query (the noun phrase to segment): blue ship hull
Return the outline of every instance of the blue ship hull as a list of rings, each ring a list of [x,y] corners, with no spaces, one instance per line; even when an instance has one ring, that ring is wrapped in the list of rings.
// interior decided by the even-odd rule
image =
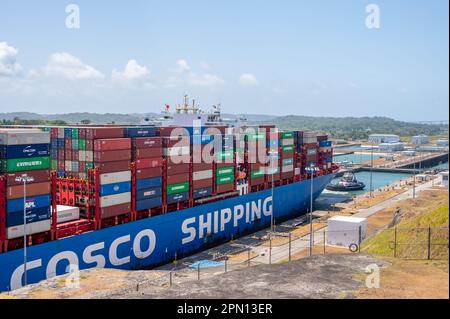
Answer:
[[[270,189],[191,208],[75,236],[30,247],[27,250],[27,283],[33,283],[78,269],[86,269],[96,267],[127,269],[134,269],[157,266],[243,235],[265,228],[270,225],[272,210],[274,220],[278,222],[304,214],[310,203],[310,181],[308,180],[274,188],[273,198]],[[14,290],[23,286],[23,248],[6,253],[0,254],[0,291]],[[314,178],[313,199],[317,198],[332,179],[334,174]]]

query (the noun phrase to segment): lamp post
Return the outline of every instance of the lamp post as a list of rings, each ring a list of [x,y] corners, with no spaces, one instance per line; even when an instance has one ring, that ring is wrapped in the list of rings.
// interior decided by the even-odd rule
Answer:
[[[372,198],[372,191],[373,185],[372,187],[373,173],[373,139],[371,142],[371,161],[370,178],[370,198]]]
[[[27,285],[27,246],[26,225],[26,183],[29,182],[33,182],[34,178],[27,175],[28,174],[24,174],[21,176],[19,176],[15,178],[16,183],[17,182],[23,182],[23,233],[24,231],[23,238],[24,243],[23,245],[23,249],[24,269],[24,285]]]
[[[274,172],[274,160],[278,155],[278,153],[274,151],[269,151],[270,164],[271,172],[271,190],[272,204],[273,202],[274,203],[273,197],[274,195],[274,176],[273,178]],[[271,232],[273,232],[274,222],[273,214],[274,210],[273,203],[272,205],[271,220]]]
[[[311,187],[310,192],[311,190],[310,199],[310,212],[309,216],[310,222],[310,248],[309,253],[310,257],[312,255],[313,245],[313,239],[314,241],[313,234],[312,220],[313,204],[313,180],[314,172],[317,172],[318,170],[317,166],[311,165],[305,169],[309,174],[310,172],[311,180]]]

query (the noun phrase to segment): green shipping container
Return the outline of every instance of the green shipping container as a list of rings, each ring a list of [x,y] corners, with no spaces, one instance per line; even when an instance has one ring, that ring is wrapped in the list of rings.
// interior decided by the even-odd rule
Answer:
[[[45,157],[23,158],[15,159],[1,160],[1,171],[11,173],[14,172],[31,170],[50,169],[50,157],[46,156]]]
[[[78,142],[78,146],[79,150],[85,150],[86,146],[86,140],[84,139],[79,139]]]
[[[229,167],[219,168],[216,170],[216,175],[217,177],[230,175],[234,175],[234,167],[232,166]]]
[[[294,151],[294,147],[293,145],[290,145],[286,146],[282,146],[282,152],[287,153],[293,152]]]
[[[215,154],[216,155],[216,159],[219,160],[233,159],[234,157],[234,152],[232,151],[220,151]]]
[[[189,182],[183,182],[185,183],[171,184],[167,185],[167,194],[169,195],[178,193],[185,192],[189,191]]]
[[[228,176],[224,176],[217,178],[216,183],[217,185],[228,184],[234,182],[234,175],[230,175]]]
[[[72,139],[78,139],[79,135],[79,132],[78,128],[72,128]]]
[[[58,165],[58,161],[56,160],[51,160],[50,169],[53,170],[57,170]]]
[[[265,170],[261,168],[262,169],[251,171],[251,178],[257,178],[261,177],[265,175]]]
[[[285,131],[287,132],[281,132],[281,139],[290,139],[294,138],[294,133],[290,131]]]
[[[265,134],[261,133],[255,133],[251,134],[246,134],[247,139],[248,141],[265,140],[266,137]]]
[[[72,139],[72,149],[74,150],[78,150],[79,148],[79,140],[77,139]]]
[[[88,172],[88,170],[93,168],[94,167],[93,162],[86,162],[86,172]]]

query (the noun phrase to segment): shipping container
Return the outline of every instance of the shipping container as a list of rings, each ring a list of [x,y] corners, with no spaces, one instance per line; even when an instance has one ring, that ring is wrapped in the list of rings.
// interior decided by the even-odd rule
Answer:
[[[143,137],[141,138],[136,138],[132,139],[132,143],[134,148],[140,149],[140,148],[144,149],[149,148],[161,148],[162,146],[162,141],[161,137]]]
[[[44,182],[42,183],[34,183],[30,184],[26,183],[26,195],[27,197],[40,195],[49,194],[51,193],[51,183],[49,182]],[[12,199],[23,198],[24,196],[24,186],[22,185],[17,185],[15,186],[8,186],[7,189],[6,193],[6,197],[8,200]]]
[[[171,184],[168,184],[166,189],[167,195],[171,195],[177,193],[185,192],[189,191],[189,182],[185,182],[183,183],[175,184],[169,185]]]
[[[104,196],[100,197],[100,207],[106,207],[113,206],[126,203],[131,202],[131,192],[124,192],[126,193],[121,193],[112,195]]]
[[[35,170],[50,169],[50,157],[34,157],[32,158],[8,159],[0,160],[0,171],[9,173],[21,171],[31,170]]]
[[[233,183],[234,181],[234,175],[227,175],[229,176],[225,176],[217,177],[216,182],[217,185],[220,185],[229,183]]]
[[[110,162],[96,163],[94,167],[98,167],[100,173],[103,174],[115,172],[130,170],[131,166],[131,161],[116,161],[114,162]]]
[[[26,158],[35,157],[50,156],[50,144],[28,144],[26,145],[0,145],[0,158],[12,159],[17,158]]]
[[[108,184],[104,184],[100,186],[100,196],[107,196],[122,193],[130,192],[131,190],[131,182],[127,181],[129,182],[124,182]]]
[[[29,235],[50,231],[51,227],[51,221],[52,220],[48,219],[42,221],[26,224],[26,233]],[[24,233],[24,226],[23,224],[21,225],[13,226],[7,228],[7,239],[12,239],[16,238],[23,237]]]
[[[136,209],[137,211],[141,211],[154,208],[159,207],[162,205],[162,198],[160,197],[151,197],[153,198],[149,198],[142,200],[140,200],[136,201]]]
[[[88,128],[86,131],[86,138],[95,139],[104,139],[119,138],[123,138],[124,136],[123,128],[117,127],[98,127],[96,128]]]
[[[103,162],[107,162],[122,161],[131,160],[131,154],[130,150],[111,150],[109,151],[95,151],[94,154],[94,162],[99,163]]]
[[[200,171],[193,172],[193,181],[208,179],[212,179],[213,175],[213,173],[212,169],[208,170]]]
[[[177,184],[181,183],[188,182],[190,178],[190,174],[188,173],[184,173],[182,174],[172,175],[168,175],[166,178],[168,184]]]
[[[47,132],[43,132],[38,129],[13,129],[7,128],[9,129],[0,129],[0,145],[19,145],[42,144],[50,144],[50,134]]]
[[[189,192],[183,192],[181,193],[168,194],[167,197],[167,204],[173,204],[178,202],[185,201],[189,200]]]
[[[80,219],[80,211],[79,207],[68,206],[62,205],[57,205],[57,222],[58,224],[76,220]]]
[[[50,181],[50,172],[47,168],[43,170],[38,170],[24,171],[6,174],[6,179],[7,185],[11,186],[22,185],[23,187],[23,182],[19,181],[16,181],[16,178],[21,176],[25,174],[29,177],[33,179],[33,181],[26,184],[41,183]]]
[[[222,193],[234,191],[234,183],[228,183],[230,184],[225,184],[217,185],[217,190],[216,188],[217,193]]]
[[[192,182],[193,188],[194,189],[199,189],[203,188],[212,187],[213,185],[213,180],[211,179],[204,179],[202,180],[196,180]]]
[[[176,165],[168,165],[166,169],[167,173],[167,175],[175,175],[179,174],[188,173],[190,165],[188,164],[180,164]]]
[[[162,168],[163,167],[154,167],[156,168],[151,168],[137,169],[136,172],[136,178],[139,179],[144,179],[149,178],[158,177],[163,175]]]
[[[162,194],[162,188],[160,187],[152,187],[154,188],[141,189],[136,191],[136,200],[144,200],[153,197],[160,197]]]
[[[153,177],[155,178],[150,178],[138,180],[136,182],[136,189],[138,190],[150,188],[155,187],[160,187],[162,184],[162,177]]]
[[[203,187],[205,188],[193,189],[193,198],[196,199],[203,197],[211,196],[212,194],[212,187]]]
[[[46,194],[47,195],[27,196],[25,203],[26,210],[31,210],[37,208],[46,207],[50,206],[50,195]],[[23,211],[24,207],[24,202],[23,198],[21,198],[17,199],[7,200],[7,212],[9,213],[17,211]]]
[[[97,151],[102,151],[123,150],[130,150],[131,148],[131,139],[129,138],[117,138],[115,139],[102,139],[94,140],[93,145],[94,143],[94,150]]]
[[[139,137],[152,137],[156,136],[157,132],[157,128],[155,127],[130,127],[124,129],[124,136],[132,138]]]
[[[163,164],[163,159],[159,157],[155,158],[151,158],[139,159],[135,161],[135,165],[137,169],[152,168],[157,167],[161,167]]]
[[[100,208],[101,217],[102,219],[109,218],[130,213],[131,211],[131,203],[126,202],[128,203],[119,204]]]
[[[153,148],[147,148],[137,149],[133,149],[132,154],[133,159],[151,158],[154,157],[162,157],[163,153],[163,151],[161,147],[157,148],[155,147]]]
[[[51,215],[51,207],[42,207],[26,211],[26,223],[32,223],[50,219]],[[23,225],[24,220],[24,216],[23,211],[14,211],[16,212],[11,212],[7,214],[6,221],[6,226],[11,227],[19,225]]]

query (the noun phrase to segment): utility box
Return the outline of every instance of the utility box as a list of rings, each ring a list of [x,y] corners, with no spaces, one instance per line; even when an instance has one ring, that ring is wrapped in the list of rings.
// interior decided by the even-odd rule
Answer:
[[[367,219],[363,218],[347,216],[336,216],[328,219],[327,234],[327,245],[337,246],[350,247],[350,245],[358,245],[354,247],[358,247],[365,237],[367,229]]]

